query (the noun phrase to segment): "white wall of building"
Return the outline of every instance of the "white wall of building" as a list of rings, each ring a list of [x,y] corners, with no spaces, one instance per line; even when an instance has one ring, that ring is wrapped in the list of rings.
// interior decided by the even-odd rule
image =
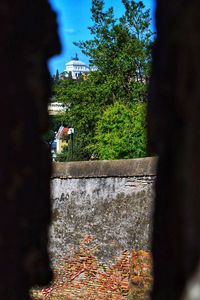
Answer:
[[[72,74],[72,78],[74,79],[78,78],[81,74],[88,74],[90,72],[90,68],[83,62],[79,60],[77,56],[76,57],[72,59],[72,60],[67,63],[66,63],[64,72],[66,75],[66,77],[68,77],[70,72]]]

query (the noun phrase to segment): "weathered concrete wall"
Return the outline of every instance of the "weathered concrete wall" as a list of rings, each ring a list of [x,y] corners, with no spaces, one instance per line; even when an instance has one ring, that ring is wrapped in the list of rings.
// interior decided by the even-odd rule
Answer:
[[[66,255],[71,247],[78,245],[80,240],[87,234],[91,234],[95,238],[94,243],[99,244],[99,257],[103,260],[109,259],[126,249],[139,248],[148,248],[150,235],[150,220],[152,208],[153,190],[153,185],[155,174],[156,159],[150,158],[143,158],[145,159],[109,161],[81,162],[67,163],[55,163],[52,179],[53,226],[51,232],[51,247],[54,257]]]

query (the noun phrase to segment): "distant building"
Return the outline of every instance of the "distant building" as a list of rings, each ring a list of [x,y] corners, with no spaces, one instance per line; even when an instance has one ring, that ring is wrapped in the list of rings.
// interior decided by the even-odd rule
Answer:
[[[67,107],[64,103],[58,102],[50,102],[48,105],[48,109],[49,115],[54,115],[59,114],[66,111]]]
[[[56,134],[54,142],[54,145],[53,145],[55,149],[51,149],[54,150],[56,154],[59,154],[64,150],[65,146],[68,146],[70,142],[73,143],[74,128],[69,128],[64,126],[60,126],[60,127],[57,133]]]
[[[62,126],[61,125],[56,135],[56,140],[55,138],[56,146],[56,152],[57,154],[61,153],[64,148],[64,147],[68,145],[68,137],[67,139],[69,128]]]
[[[71,77],[73,79],[77,79],[82,75],[86,75],[90,72],[90,68],[84,62],[80,61],[77,55],[77,53],[74,59],[73,57],[72,60],[67,63],[66,63],[64,72],[64,76],[67,77]]]

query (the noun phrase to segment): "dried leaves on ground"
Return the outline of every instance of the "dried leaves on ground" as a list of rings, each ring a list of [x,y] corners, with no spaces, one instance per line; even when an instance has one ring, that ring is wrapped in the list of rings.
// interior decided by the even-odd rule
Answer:
[[[121,256],[117,257],[114,263],[110,263],[110,265],[102,264],[96,257],[97,248],[92,245],[92,237],[88,235],[80,242],[79,249],[72,255],[60,261],[56,266],[54,270],[55,278],[51,286],[45,289],[40,290],[36,289],[32,291],[32,299],[37,300],[120,300],[129,299],[131,300],[146,299],[152,283],[151,270],[151,260],[149,252],[143,251],[133,251],[130,254],[128,251],[124,251]]]

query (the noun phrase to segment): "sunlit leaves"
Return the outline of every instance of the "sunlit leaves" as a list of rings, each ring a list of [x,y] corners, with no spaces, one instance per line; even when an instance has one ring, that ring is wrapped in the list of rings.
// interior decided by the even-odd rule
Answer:
[[[146,108],[145,104],[141,103],[137,103],[130,107],[117,101],[114,105],[108,107],[99,121],[98,120],[97,127],[96,135],[97,143],[96,150],[100,159],[116,159],[129,158],[144,157],[146,154],[146,129],[145,118]]]
[[[104,5],[104,1],[100,0],[92,0],[92,10],[91,8],[93,25],[89,27],[92,37],[90,40],[77,42],[75,43],[90,59],[93,65],[98,66],[98,70],[110,78],[112,76],[113,80],[118,76],[118,85],[114,93],[117,100],[133,101],[136,98],[141,101],[146,101],[147,86],[146,84],[149,79],[149,68],[151,60],[151,50],[153,35],[150,29],[150,11],[145,9],[144,4],[140,1],[126,0],[122,0],[125,10],[123,15],[118,19],[115,18],[113,7],[109,8],[106,12]],[[140,93],[137,92],[137,96],[133,96],[139,85]]]
[[[103,0],[93,0],[91,10],[93,23],[90,28],[91,36],[90,40],[77,42],[75,43],[89,58],[92,64],[97,67],[97,71],[92,72],[88,75],[87,80],[80,81],[66,80],[58,82],[53,88],[54,94],[54,98],[58,101],[64,102],[68,109],[64,115],[65,122],[75,129],[74,142],[74,151],[73,160],[90,160],[92,157],[105,159],[143,157],[146,153],[145,145],[146,143],[145,122],[145,110],[138,114],[139,104],[147,102],[147,94],[151,56],[152,34],[150,28],[150,24],[149,11],[145,9],[144,5],[141,1],[123,0],[124,12],[120,18],[116,20],[113,8],[105,9]],[[121,136],[113,131],[105,135],[102,134],[103,142],[100,141],[100,124],[105,123],[102,117],[105,111],[116,102],[122,103],[132,109],[132,120],[124,119],[123,126],[123,135]],[[102,154],[102,144],[109,144],[109,140],[112,140],[113,146],[106,150],[106,155]],[[130,130],[130,134],[126,131],[127,126]],[[113,123],[116,127],[117,120]]]

